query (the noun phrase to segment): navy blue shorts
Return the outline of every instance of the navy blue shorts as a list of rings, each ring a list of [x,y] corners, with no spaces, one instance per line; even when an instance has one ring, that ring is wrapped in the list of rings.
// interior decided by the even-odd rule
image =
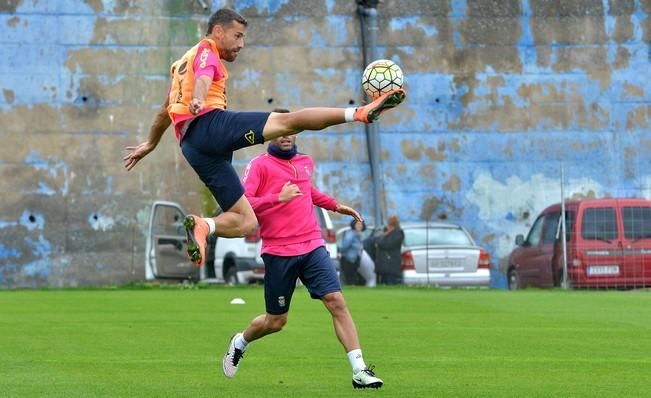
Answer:
[[[235,112],[220,110],[214,110],[194,119],[184,135],[181,142],[182,152],[191,166],[199,176],[203,183],[208,187],[223,211],[228,211],[244,193],[240,179],[232,165],[233,152],[244,147],[264,143],[263,130],[270,113],[260,112]]]
[[[306,286],[313,299],[320,299],[328,293],[342,291],[335,267],[326,249],[322,246],[304,255],[286,257],[267,254],[261,254],[265,265],[265,275],[264,280],[266,312],[273,315],[280,315],[288,312],[296,284],[298,278]]]

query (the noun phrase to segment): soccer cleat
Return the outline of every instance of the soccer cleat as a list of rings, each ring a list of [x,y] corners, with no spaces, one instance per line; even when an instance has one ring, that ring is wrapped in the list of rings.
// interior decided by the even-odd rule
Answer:
[[[366,105],[357,108],[354,113],[354,120],[359,122],[370,123],[378,119],[381,113],[398,105],[405,99],[406,95],[405,91],[402,89],[396,89],[382,95],[370,103]]]
[[[201,218],[193,215],[189,215],[184,218],[183,224],[186,230],[187,242],[188,247],[187,252],[193,264],[197,266],[204,266],[206,257],[205,255],[207,243],[207,239],[209,235],[210,228],[207,222]]]
[[[232,378],[236,373],[240,362],[244,355],[244,351],[241,350],[235,347],[234,343],[237,336],[241,335],[241,332],[233,336],[230,341],[227,352],[223,358],[223,369],[224,375],[228,378]]]
[[[354,374],[352,378],[352,384],[355,389],[359,389],[372,388],[376,389],[383,386],[383,381],[375,376],[375,373],[373,372],[374,366],[369,366],[369,367],[362,370]]]

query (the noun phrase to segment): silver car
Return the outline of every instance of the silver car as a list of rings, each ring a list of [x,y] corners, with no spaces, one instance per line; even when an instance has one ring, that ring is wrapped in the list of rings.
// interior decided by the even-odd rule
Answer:
[[[476,245],[469,233],[459,225],[439,222],[431,223],[405,223],[401,224],[405,237],[402,250],[402,266],[404,283],[408,285],[465,286],[490,286],[490,256],[488,252]]]

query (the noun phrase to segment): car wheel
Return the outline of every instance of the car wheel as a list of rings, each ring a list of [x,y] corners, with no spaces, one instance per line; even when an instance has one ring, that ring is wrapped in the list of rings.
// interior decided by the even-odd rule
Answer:
[[[238,280],[236,268],[233,266],[227,269],[225,276],[225,281],[229,286],[233,286],[238,284],[239,282]]]
[[[519,277],[517,270],[518,269],[512,268],[508,270],[508,286],[510,290],[517,290],[520,288]]]

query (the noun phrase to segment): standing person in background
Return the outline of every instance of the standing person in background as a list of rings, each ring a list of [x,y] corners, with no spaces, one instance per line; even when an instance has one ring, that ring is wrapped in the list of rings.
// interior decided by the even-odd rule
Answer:
[[[386,230],[383,235],[376,240],[376,261],[375,261],[378,283],[391,285],[400,284],[403,282],[401,266],[401,250],[404,239],[404,233],[400,226],[400,220],[396,215],[389,217]]]
[[[362,251],[363,253],[362,233],[366,228],[365,222],[353,219],[350,224],[350,229],[346,230],[343,235],[341,250],[342,254],[341,261],[341,271],[343,278],[343,283],[351,285],[362,285],[360,275],[358,272],[360,266]]]

